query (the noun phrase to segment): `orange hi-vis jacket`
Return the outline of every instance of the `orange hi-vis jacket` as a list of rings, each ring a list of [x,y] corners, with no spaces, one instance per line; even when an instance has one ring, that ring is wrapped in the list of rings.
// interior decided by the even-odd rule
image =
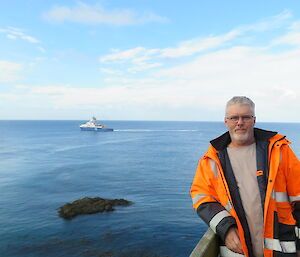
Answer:
[[[284,136],[280,135],[275,132],[254,128],[254,133],[256,144],[257,174],[257,178],[261,199],[261,204],[263,212],[264,229],[263,238],[264,246],[264,257],[296,256],[296,250],[300,251],[300,163],[295,155],[289,146],[290,142]],[[249,229],[239,192],[227,152],[226,148],[231,141],[229,131],[212,141],[208,150],[199,162],[191,189],[191,195],[193,202],[193,206],[199,215],[220,238],[220,256],[244,256],[233,252],[224,245],[226,234],[231,227],[237,226],[243,250],[245,255],[250,257],[254,257]]]

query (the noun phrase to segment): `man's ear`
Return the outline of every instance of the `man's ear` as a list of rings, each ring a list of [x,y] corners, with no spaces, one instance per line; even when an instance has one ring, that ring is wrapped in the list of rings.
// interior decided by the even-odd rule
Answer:
[[[228,122],[225,116],[224,120],[224,124],[228,129],[228,123],[226,122]]]

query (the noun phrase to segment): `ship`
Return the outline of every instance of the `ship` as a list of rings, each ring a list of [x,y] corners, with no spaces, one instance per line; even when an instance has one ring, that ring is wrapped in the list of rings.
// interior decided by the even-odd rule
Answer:
[[[84,124],[82,124],[80,125],[80,129],[84,131],[95,131],[106,132],[113,131],[113,129],[111,128],[109,128],[104,125],[97,123],[97,121],[95,117],[91,117],[93,118],[89,120],[89,121]]]

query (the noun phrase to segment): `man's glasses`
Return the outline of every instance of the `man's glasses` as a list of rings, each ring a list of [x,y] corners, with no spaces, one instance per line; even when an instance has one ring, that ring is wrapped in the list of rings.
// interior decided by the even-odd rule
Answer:
[[[242,116],[234,116],[226,117],[227,121],[228,119],[229,121],[234,123],[238,122],[240,118],[241,118],[243,122],[249,122],[255,117],[251,115],[244,115]]]

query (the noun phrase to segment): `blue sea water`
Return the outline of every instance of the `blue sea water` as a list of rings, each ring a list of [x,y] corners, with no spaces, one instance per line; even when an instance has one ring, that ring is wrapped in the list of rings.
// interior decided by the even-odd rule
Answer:
[[[222,122],[163,122],[141,121],[105,121],[106,125],[114,128],[115,132],[101,132],[79,131],[79,125],[84,121],[0,121],[0,257],[37,257],[126,256],[130,257],[157,256],[184,257],[189,255],[207,228],[193,210],[189,194],[190,187],[198,161],[208,147],[208,141],[216,137],[226,130]],[[71,220],[65,220],[59,217],[57,211],[61,205],[85,197],[123,198],[134,202],[132,206],[118,207],[114,212],[110,212],[79,216]],[[300,154],[300,123],[260,123],[258,127],[278,131],[293,142],[292,147],[299,158]]]

